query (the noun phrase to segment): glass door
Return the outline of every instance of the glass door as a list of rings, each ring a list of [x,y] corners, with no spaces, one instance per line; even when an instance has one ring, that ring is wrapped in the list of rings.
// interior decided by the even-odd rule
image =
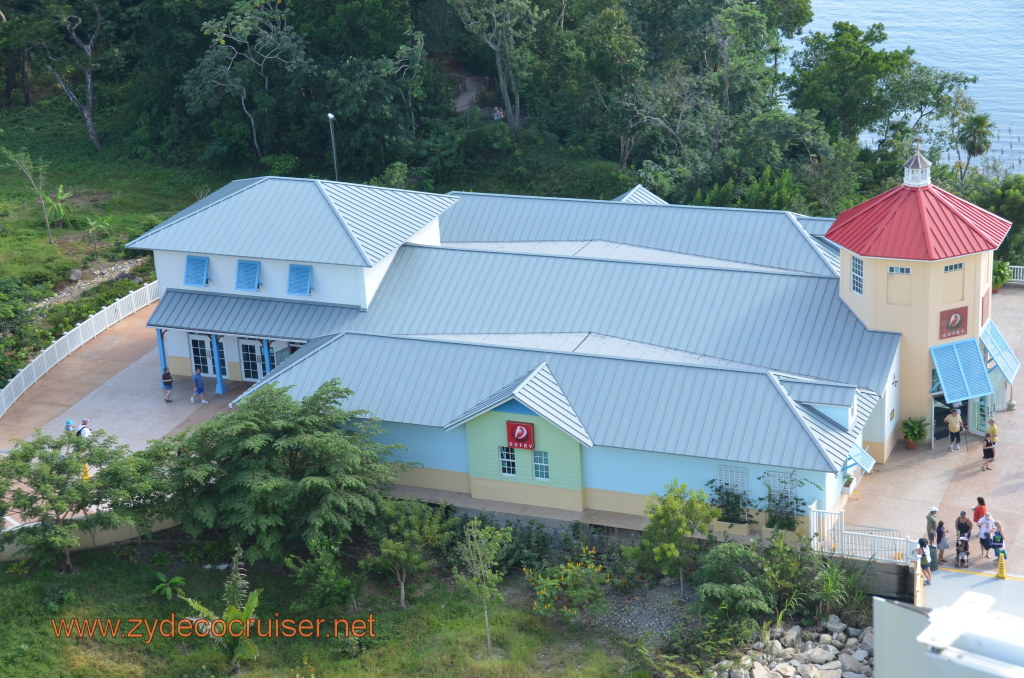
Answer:
[[[212,349],[209,337],[200,335],[189,335],[190,352],[192,361],[193,371],[198,368],[203,375],[212,377],[216,376],[213,371]],[[223,343],[218,336],[219,367],[222,376],[227,376]]]
[[[242,378],[247,381],[256,381],[266,375],[266,364],[262,341],[249,339],[243,339],[239,341],[242,371]],[[272,346],[269,353],[269,359],[271,371],[275,366],[275,355]]]

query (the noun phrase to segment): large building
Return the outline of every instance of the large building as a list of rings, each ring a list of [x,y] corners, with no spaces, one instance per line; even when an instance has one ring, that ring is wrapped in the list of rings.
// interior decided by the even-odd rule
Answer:
[[[234,181],[129,244],[153,251],[163,299],[148,324],[156,329],[162,363],[181,375],[199,368],[222,388],[225,379],[291,386],[294,397],[306,396],[331,377],[355,391],[348,405],[381,419],[386,442],[404,445],[398,457],[414,465],[400,482],[454,503],[508,502],[598,524],[625,525],[642,512],[648,496],[675,478],[697,488],[714,481],[752,497],[790,491],[822,509],[841,505],[845,476],[858,478],[893,451],[902,417],[929,412],[936,397],[970,402],[974,429],[997,403],[1018,365],[988,315],[992,255],[1010,224],[930,185],[925,159],[917,155],[908,164],[904,184],[832,220],[783,212],[669,205],[640,186],[611,201],[461,193],[442,195],[324,181],[269,177]]]

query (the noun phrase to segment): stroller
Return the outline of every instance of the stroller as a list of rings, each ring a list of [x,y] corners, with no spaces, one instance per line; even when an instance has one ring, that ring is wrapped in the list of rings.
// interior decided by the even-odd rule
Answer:
[[[955,566],[959,567],[967,567],[969,560],[969,542],[967,536],[964,535],[957,537],[956,544]]]

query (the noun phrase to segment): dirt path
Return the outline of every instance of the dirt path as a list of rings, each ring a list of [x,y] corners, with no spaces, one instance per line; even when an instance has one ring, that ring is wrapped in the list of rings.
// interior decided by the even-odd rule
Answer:
[[[131,271],[147,261],[148,256],[114,262],[97,262],[88,269],[83,269],[81,279],[59,290],[53,295],[37,303],[35,307],[47,307],[59,303],[63,303],[77,299],[83,292],[104,282],[114,279],[122,273],[130,276]]]
[[[462,114],[469,112],[475,105],[475,101],[478,93],[483,89],[486,79],[482,76],[474,76],[468,75],[464,77],[466,85],[465,90],[454,99],[454,106],[457,113]]]

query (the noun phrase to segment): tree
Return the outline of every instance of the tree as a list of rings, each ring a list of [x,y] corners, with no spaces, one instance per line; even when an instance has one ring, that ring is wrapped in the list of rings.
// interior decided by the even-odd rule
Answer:
[[[265,559],[280,561],[285,554],[320,537],[335,541],[344,540],[354,528],[366,525],[388,499],[398,466],[389,462],[390,449],[372,440],[380,431],[375,420],[367,419],[367,412],[342,410],[341,402],[352,394],[333,379],[299,402],[291,397],[287,389],[268,384],[248,396],[233,410],[154,445],[176,452],[172,473],[174,493],[168,513],[181,520],[186,531],[195,537],[207,530],[217,530],[242,543],[250,560]]]
[[[720,516],[720,510],[709,504],[707,494],[701,490],[689,490],[686,485],[674,480],[666,488],[665,494],[659,496],[654,494],[650,497],[645,513],[650,521],[641,538],[641,546],[651,552],[655,561],[663,565],[663,573],[668,574],[673,568],[678,571],[681,599],[683,594],[685,566],[691,565],[699,546],[694,538],[695,534],[707,534],[712,522]]]
[[[399,588],[399,602],[402,609],[406,609],[406,579],[411,574],[418,574],[427,571],[434,561],[431,551],[443,547],[453,536],[454,519],[445,519],[443,509],[430,506],[414,500],[400,500],[387,505],[382,516],[385,521],[380,540],[378,553],[365,559],[360,565],[366,568],[387,572],[394,576]]]
[[[45,171],[48,167],[48,163],[41,161],[34,161],[26,151],[13,152],[6,148],[0,148],[9,165],[13,166],[24,174],[29,182],[36,197],[39,201],[47,231],[49,243],[54,244],[49,218],[49,211],[47,207],[47,196],[44,190]]]
[[[509,126],[513,132],[518,132],[522,123],[522,111],[520,99],[520,81],[526,74],[532,55],[529,44],[541,15],[529,0],[449,0],[468,31],[479,38],[493,51],[500,89]]]
[[[0,457],[0,515],[11,513],[19,516],[23,526],[17,529],[0,532],[0,543],[18,543],[33,557],[45,562],[63,557],[65,571],[70,572],[75,569],[69,552],[80,544],[76,531],[113,527],[127,522],[120,513],[110,510],[97,510],[101,506],[108,506],[115,496],[142,494],[146,491],[143,480],[140,487],[135,486],[136,479],[107,475],[106,468],[122,463],[133,454],[125,445],[118,445],[115,438],[96,431],[91,437],[81,437],[70,431],[57,438],[37,432],[32,439],[18,441],[8,454]],[[85,479],[84,468],[90,469],[90,479]]]
[[[971,160],[976,157],[984,155],[991,147],[995,130],[995,125],[987,113],[973,113],[964,117],[957,136],[958,147],[963,149],[967,157],[962,164],[958,163],[960,178],[963,179],[968,172]]]
[[[853,139],[872,125],[888,118],[889,111],[882,95],[887,81],[910,67],[912,50],[892,51],[873,49],[887,39],[883,24],[874,24],[866,32],[851,23],[835,22],[832,34],[814,32],[803,39],[803,48],[792,56],[792,73],[788,79],[789,98],[793,108],[799,111],[815,111],[832,136]]]
[[[103,27],[103,19],[99,5],[94,3],[91,7],[95,18],[91,28],[85,27],[83,17],[70,13],[70,8],[60,5],[55,7],[59,25],[64,29],[68,38],[81,54],[72,60],[69,54],[55,54],[54,44],[40,39],[39,46],[43,53],[42,64],[54,78],[58,85],[82,116],[89,137],[97,151],[101,148],[94,122],[94,63],[97,40]],[[63,73],[64,61],[73,61],[81,71],[84,80],[85,101],[76,94]]]
[[[457,560],[464,570],[465,574],[455,567],[454,572],[457,582],[469,591],[470,595],[482,602],[484,613],[487,655],[491,655],[492,648],[489,621],[489,604],[504,600],[498,588],[503,576],[496,569],[500,555],[510,542],[512,535],[511,528],[499,528],[483,525],[479,518],[475,518],[466,524],[463,540],[456,547]]]

